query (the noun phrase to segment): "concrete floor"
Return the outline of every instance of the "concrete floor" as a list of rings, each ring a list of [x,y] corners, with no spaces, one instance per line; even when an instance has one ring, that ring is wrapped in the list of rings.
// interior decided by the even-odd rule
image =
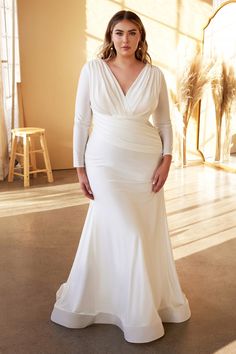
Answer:
[[[55,293],[61,283],[66,280],[77,248],[88,205],[86,200],[81,197],[74,170],[54,172],[55,184],[47,185],[43,176],[32,181],[32,186],[25,191],[20,180],[16,181],[12,184],[5,182],[0,183],[0,282],[1,286],[0,297],[1,312],[0,323],[0,354],[7,354],[160,354],[219,354],[236,353],[236,287],[235,283],[236,265],[236,240],[232,236],[221,242],[196,250],[177,257],[176,265],[182,287],[190,302],[192,316],[189,321],[179,324],[164,324],[166,335],[160,339],[146,344],[130,344],[125,341],[121,330],[117,326],[97,324],[83,329],[68,329],[50,322],[50,315],[55,299]],[[181,186],[189,184],[191,179],[195,186],[204,175],[221,182],[216,188],[216,195],[212,195],[212,205],[208,200],[207,211],[216,207],[214,200],[220,203],[226,201],[224,216],[225,228],[230,224],[230,232],[236,235],[236,224],[235,209],[225,210],[230,203],[223,189],[231,187],[229,197],[236,199],[235,176],[224,172],[202,167],[190,167],[184,171],[172,170],[166,189],[167,208],[171,234],[174,240],[177,222],[173,218],[179,210],[171,210],[171,200],[176,197],[175,192],[180,191],[178,202],[186,206],[187,194],[181,190]],[[206,191],[199,186],[196,197],[201,207],[206,197]],[[197,208],[189,205],[187,211],[183,211],[183,221],[185,213],[192,213],[188,218],[197,217]],[[216,217],[214,225],[220,229],[222,222]],[[50,194],[50,203],[46,198]],[[206,232],[212,235],[212,229]],[[189,191],[194,190],[189,185]],[[195,202],[189,199],[189,204]],[[219,231],[217,238],[221,236]]]

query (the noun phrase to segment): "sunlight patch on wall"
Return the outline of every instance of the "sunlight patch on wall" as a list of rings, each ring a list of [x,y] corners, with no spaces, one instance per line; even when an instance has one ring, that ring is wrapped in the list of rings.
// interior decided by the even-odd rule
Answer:
[[[129,9],[135,11],[138,15],[142,15],[146,17],[157,21],[164,24],[168,23],[172,25],[174,29],[176,25],[176,19],[177,1],[169,0],[161,0],[157,1],[149,0],[144,1],[130,0],[125,0],[124,5]],[[171,12],[170,10],[171,7]]]
[[[114,14],[122,9],[121,4],[120,6],[120,1],[100,0],[87,0],[86,7],[86,17],[87,27],[86,31],[87,39],[87,59],[89,60],[95,58],[100,46],[101,46],[103,41],[106,28],[108,23],[110,19]]]

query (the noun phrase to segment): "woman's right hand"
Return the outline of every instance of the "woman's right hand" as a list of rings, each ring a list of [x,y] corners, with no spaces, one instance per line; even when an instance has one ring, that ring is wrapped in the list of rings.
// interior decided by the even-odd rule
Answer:
[[[90,199],[94,199],[93,193],[90,186],[86,171],[85,167],[79,167],[75,170],[77,170],[77,173],[81,188],[84,195]]]

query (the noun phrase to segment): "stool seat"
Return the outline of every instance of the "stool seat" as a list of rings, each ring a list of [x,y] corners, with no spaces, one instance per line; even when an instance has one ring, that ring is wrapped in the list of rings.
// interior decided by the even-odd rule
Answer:
[[[14,175],[23,176],[24,178],[24,187],[30,186],[29,179],[30,174],[33,174],[34,177],[37,177],[37,173],[42,172],[47,172],[48,182],[53,182],[53,178],[49,156],[46,142],[45,133],[45,129],[41,128],[33,127],[27,127],[25,128],[16,128],[11,130],[12,134],[12,147],[11,152],[9,169],[8,182],[12,182],[14,178]],[[36,165],[36,153],[42,153],[45,165],[45,169],[38,169]],[[22,167],[15,167],[16,156],[24,157],[23,158],[23,173],[17,172],[18,169]],[[17,149],[17,144],[19,139],[23,139],[23,153]],[[35,149],[35,139],[38,137],[41,148],[39,149]],[[32,165],[32,170],[29,169]]]
[[[13,134],[14,133],[17,136],[22,136],[22,137],[26,135],[31,135],[45,133],[45,129],[41,128],[31,127],[28,127],[24,128],[16,128],[11,130]]]

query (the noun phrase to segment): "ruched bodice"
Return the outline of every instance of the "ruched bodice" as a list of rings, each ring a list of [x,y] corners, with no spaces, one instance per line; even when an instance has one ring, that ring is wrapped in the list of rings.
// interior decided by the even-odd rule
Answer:
[[[97,135],[108,142],[109,144],[117,146],[126,149],[135,151],[146,152],[150,152],[154,153],[162,149],[162,145],[161,140],[158,132],[150,123],[145,117],[140,115],[136,116],[132,115],[130,118],[129,116],[111,115],[111,116],[95,113],[93,119],[93,130],[92,134]]]
[[[102,60],[97,59],[88,63],[90,87],[91,107],[93,112],[96,113],[123,116],[127,115],[135,119],[139,116],[148,119],[157,106],[160,88],[161,73],[157,67],[154,67],[147,63],[130,87],[125,96],[117,80],[108,65]],[[150,88],[152,89],[151,93],[154,99],[150,101]]]

